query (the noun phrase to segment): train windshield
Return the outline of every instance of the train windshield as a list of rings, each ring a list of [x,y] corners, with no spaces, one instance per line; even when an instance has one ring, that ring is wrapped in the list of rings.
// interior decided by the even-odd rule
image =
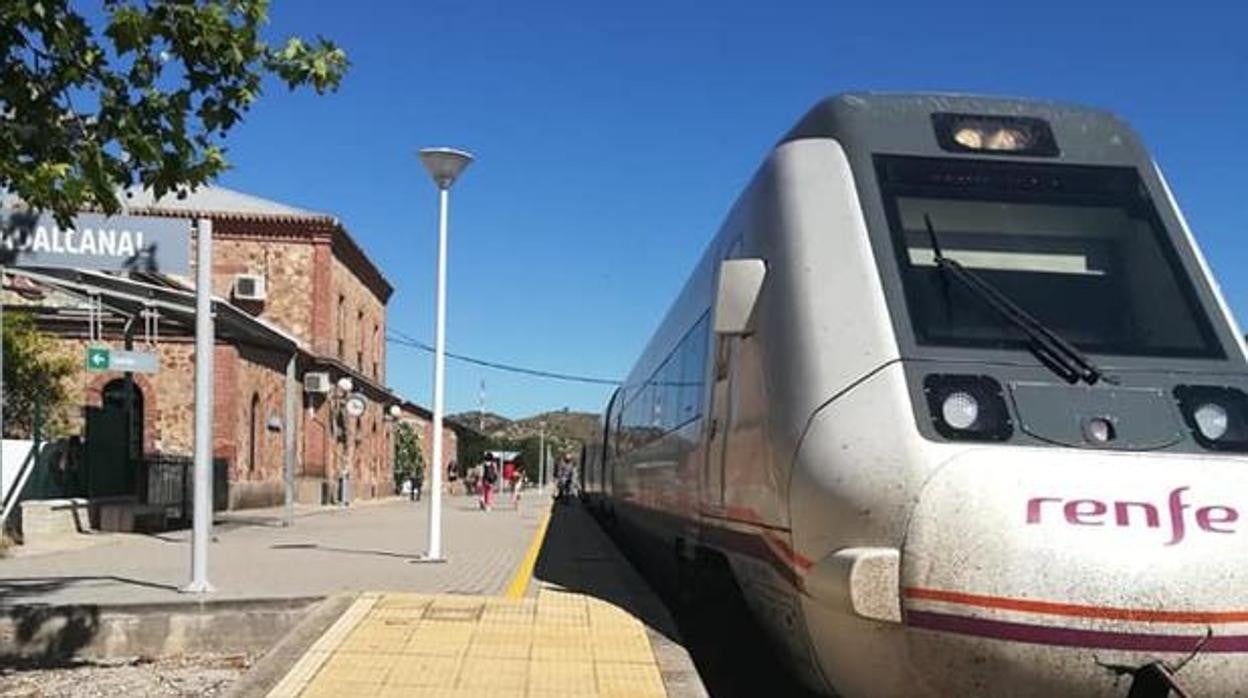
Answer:
[[[913,329],[919,344],[1010,349],[1027,347],[1028,338],[963,285],[947,277],[937,265],[933,241],[945,256],[968,268],[1060,336],[1088,353],[1220,359],[1225,355],[1137,172],[1130,168],[1024,164],[877,155],[876,164]]]

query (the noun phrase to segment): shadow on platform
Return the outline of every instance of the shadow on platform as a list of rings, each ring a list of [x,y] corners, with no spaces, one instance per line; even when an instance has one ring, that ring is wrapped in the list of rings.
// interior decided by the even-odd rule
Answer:
[[[164,590],[177,591],[177,587],[173,585],[109,575],[101,576],[55,576],[0,579],[0,606],[10,606],[15,602],[24,603],[38,603],[38,597],[54,593],[72,586],[95,585],[122,585]]]
[[[420,554],[402,553],[382,550],[345,548],[321,545],[316,543],[287,543],[283,544],[274,544],[268,547],[273,550],[306,550],[353,555],[363,555],[387,557],[412,560],[423,559]]]
[[[670,640],[679,643],[679,634],[670,614],[664,604],[591,515],[581,505],[556,503],[553,507],[550,521],[534,572],[534,580],[546,588],[562,589],[601,599],[618,606]]]

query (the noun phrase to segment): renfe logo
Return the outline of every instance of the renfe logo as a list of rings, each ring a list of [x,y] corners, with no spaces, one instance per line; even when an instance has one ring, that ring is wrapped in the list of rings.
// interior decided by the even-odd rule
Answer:
[[[1145,526],[1151,528],[1161,528],[1159,507],[1149,502],[1131,501],[1117,501],[1108,503],[1092,499],[1066,499],[1050,497],[1036,497],[1027,502],[1027,524],[1041,524],[1045,514],[1052,520],[1060,512],[1067,524],[1079,526],[1103,526],[1108,522],[1111,506],[1113,511],[1112,523],[1120,527]],[[1238,511],[1230,506],[1214,505],[1194,509],[1194,521],[1201,530],[1211,533],[1229,534],[1237,532],[1233,525],[1239,518]],[[1190,488],[1185,486],[1170,491],[1167,508],[1171,538],[1167,546],[1180,543],[1186,535],[1185,511],[1193,508],[1182,501],[1183,493]]]

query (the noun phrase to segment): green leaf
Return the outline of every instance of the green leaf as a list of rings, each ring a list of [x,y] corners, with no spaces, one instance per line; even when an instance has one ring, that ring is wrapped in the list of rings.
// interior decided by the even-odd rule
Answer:
[[[260,39],[260,29],[268,20],[268,0],[103,0],[104,26],[96,30],[63,0],[0,0],[0,45],[8,49],[0,63],[0,102],[8,118],[0,121],[0,186],[13,191],[35,210],[49,210],[65,223],[79,209],[96,206],[108,211],[117,210],[116,190],[138,180],[161,193],[208,181],[230,166],[220,142],[259,98],[263,78],[273,75],[293,89],[309,87],[319,93],[336,89],[349,66],[345,52],[319,36],[313,43],[296,36],[275,47]],[[41,47],[37,60],[31,46]]]

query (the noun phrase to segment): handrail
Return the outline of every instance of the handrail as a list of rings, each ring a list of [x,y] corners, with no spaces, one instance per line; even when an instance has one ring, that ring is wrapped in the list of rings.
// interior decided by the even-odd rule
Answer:
[[[37,456],[42,442],[37,440],[32,443],[31,448],[23,462],[13,486],[4,498],[2,514],[0,512],[0,531],[3,529],[11,512],[14,508],[25,486],[37,460]]]

